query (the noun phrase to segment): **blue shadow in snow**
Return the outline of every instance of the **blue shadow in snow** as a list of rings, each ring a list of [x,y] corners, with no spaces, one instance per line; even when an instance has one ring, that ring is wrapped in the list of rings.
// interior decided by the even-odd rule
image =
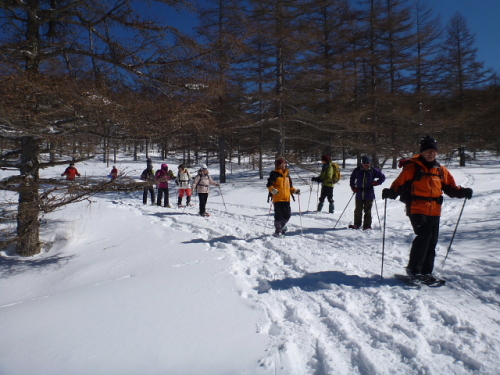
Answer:
[[[380,280],[380,276],[376,275],[369,277],[361,277],[357,275],[348,275],[342,272],[336,271],[324,271],[322,272],[310,273],[298,278],[287,278],[280,280],[259,280],[259,284],[255,289],[259,294],[268,292],[270,290],[287,290],[296,287],[309,292],[327,289],[331,289],[330,284],[350,286],[356,288],[364,288],[386,286],[392,287],[397,286],[407,289],[414,289],[415,287],[406,284],[402,281],[395,278],[394,277]]]

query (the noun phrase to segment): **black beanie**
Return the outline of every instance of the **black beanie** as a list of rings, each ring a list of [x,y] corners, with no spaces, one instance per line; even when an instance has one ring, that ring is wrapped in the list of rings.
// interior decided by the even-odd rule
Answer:
[[[361,161],[362,164],[372,164],[372,160],[371,156],[367,155],[363,155],[365,156],[362,156]]]
[[[429,136],[425,136],[427,137],[423,137],[420,143],[420,152],[430,149],[438,151],[438,146],[437,141],[433,138]]]

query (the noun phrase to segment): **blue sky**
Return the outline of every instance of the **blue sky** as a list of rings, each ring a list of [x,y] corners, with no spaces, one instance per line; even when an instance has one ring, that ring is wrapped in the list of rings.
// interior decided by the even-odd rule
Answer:
[[[478,49],[477,57],[478,61],[485,62],[485,68],[493,68],[496,72],[500,74],[500,0],[429,0],[436,13],[441,15],[441,21],[444,26],[455,13],[459,12],[466,18],[468,27],[471,33],[475,35],[476,45]]]
[[[468,27],[471,33],[475,35],[476,45],[478,50],[477,57],[478,61],[485,62],[485,68],[491,68],[500,74],[500,0],[428,0],[436,15],[440,15],[443,28],[455,13],[459,12],[466,18]],[[186,12],[180,13],[165,12],[162,16],[169,24],[182,30],[188,32],[195,23],[194,16]],[[191,3],[206,3],[206,0],[191,0]]]

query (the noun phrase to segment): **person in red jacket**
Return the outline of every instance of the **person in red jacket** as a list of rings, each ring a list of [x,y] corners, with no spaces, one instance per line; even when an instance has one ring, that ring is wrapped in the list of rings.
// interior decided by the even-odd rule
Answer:
[[[109,176],[107,177],[109,177],[113,180],[115,180],[118,176],[118,171],[115,165],[113,165],[113,167],[111,171]]]
[[[407,205],[407,213],[416,236],[413,241],[408,264],[406,268],[407,274],[412,278],[431,284],[435,278],[431,275],[434,267],[435,251],[438,239],[441,210],[443,199],[442,192],[451,197],[471,199],[473,193],[472,189],[457,186],[453,177],[446,167],[437,163],[438,145],[435,139],[427,136],[420,141],[420,153],[412,158],[405,164],[401,173],[394,181],[389,189],[384,189],[382,193],[382,199],[394,199],[400,195]]]
[[[80,174],[74,166],[75,165],[74,163],[70,163],[69,167],[66,168],[65,172],[60,175],[62,176],[66,175],[67,177],[65,178],[69,181],[74,181],[76,176],[80,176]]]

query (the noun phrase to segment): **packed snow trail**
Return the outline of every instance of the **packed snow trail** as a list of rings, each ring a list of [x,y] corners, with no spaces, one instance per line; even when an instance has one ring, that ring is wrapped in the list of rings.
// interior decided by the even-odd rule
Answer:
[[[225,195],[225,207],[215,192],[209,197],[208,210],[213,215],[208,218],[196,216],[197,206],[171,210],[158,207],[142,206],[135,201],[123,200],[117,208],[135,210],[138,215],[150,215],[157,224],[200,235],[194,242],[206,244],[208,252],[213,248],[222,249],[233,257],[232,271],[240,288],[239,293],[262,307],[268,319],[259,323],[258,331],[269,335],[273,339],[267,355],[259,364],[274,374],[497,374],[500,355],[500,318],[498,277],[490,279],[485,275],[466,273],[458,262],[449,258],[450,267],[440,271],[449,283],[441,288],[412,288],[391,276],[403,271],[412,237],[409,221],[400,215],[402,204],[389,201],[384,279],[380,280],[382,232],[377,224],[372,231],[363,232],[345,229],[353,210],[347,210],[336,230],[331,229],[350,195],[336,191],[337,213],[333,215],[311,212],[297,213],[297,204],[292,204],[294,213],[285,238],[272,238],[272,218],[264,201],[254,204],[232,203],[241,201],[241,195],[235,188]],[[447,200],[444,212],[439,252],[443,255],[446,240],[450,238],[454,223],[446,219],[457,217],[462,200]],[[479,265],[481,271],[499,271],[499,262]],[[479,192],[477,204],[494,204],[490,200],[485,203]],[[474,229],[469,227],[463,233],[473,233]],[[398,220],[390,220],[393,213],[398,216]],[[379,224],[374,208],[374,223]],[[442,258],[437,257],[436,268]],[[498,202],[499,193],[493,199]]]

